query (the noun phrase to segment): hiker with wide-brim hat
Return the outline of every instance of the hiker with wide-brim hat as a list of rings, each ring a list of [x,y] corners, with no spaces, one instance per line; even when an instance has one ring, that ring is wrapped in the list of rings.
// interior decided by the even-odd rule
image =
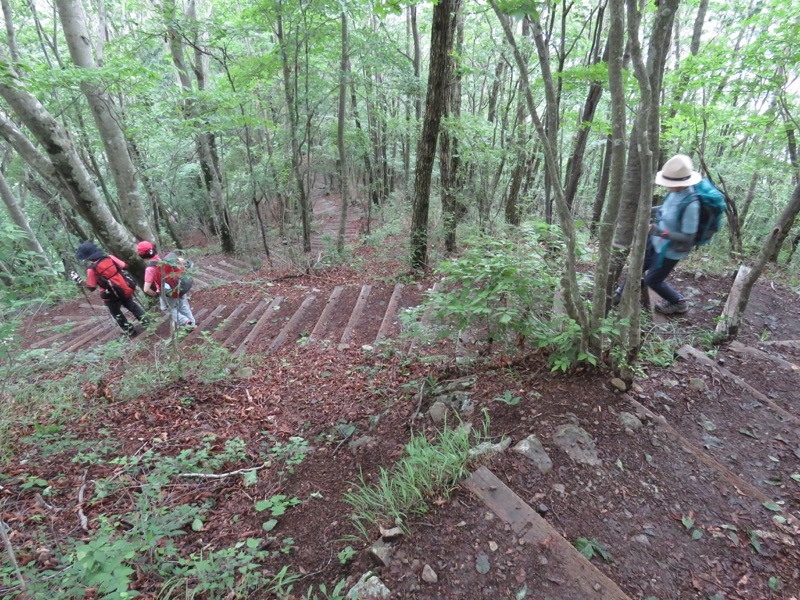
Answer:
[[[700,203],[686,200],[697,193],[693,187],[703,179],[699,172],[694,171],[692,159],[688,156],[679,154],[669,159],[655,176],[655,184],[667,188],[668,193],[663,203],[656,211],[656,220],[650,228],[643,265],[643,283],[658,294],[663,299],[654,307],[657,312],[668,315],[686,313],[689,307],[683,295],[665,281],[677,264],[691,252],[699,225],[700,211]],[[613,303],[618,303],[625,283],[615,291]]]

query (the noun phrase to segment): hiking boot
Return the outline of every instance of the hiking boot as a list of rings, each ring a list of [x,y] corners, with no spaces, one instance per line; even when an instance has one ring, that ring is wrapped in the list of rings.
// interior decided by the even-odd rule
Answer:
[[[685,300],[682,300],[676,303],[671,303],[665,300],[656,304],[655,309],[658,312],[665,315],[678,314],[682,314],[687,312],[689,308]]]

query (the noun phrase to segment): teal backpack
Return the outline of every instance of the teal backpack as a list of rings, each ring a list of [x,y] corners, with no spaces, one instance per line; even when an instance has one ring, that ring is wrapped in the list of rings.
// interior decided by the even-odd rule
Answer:
[[[698,199],[700,203],[698,230],[695,235],[694,246],[701,246],[709,243],[714,235],[722,228],[724,218],[726,214],[725,195],[719,190],[707,179],[703,179],[694,186],[696,194],[688,197],[683,201],[679,210],[679,222],[683,218],[683,213],[688,205]]]

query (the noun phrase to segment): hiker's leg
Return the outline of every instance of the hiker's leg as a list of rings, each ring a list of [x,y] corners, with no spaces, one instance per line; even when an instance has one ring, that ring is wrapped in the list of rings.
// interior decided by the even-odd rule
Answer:
[[[670,304],[675,304],[684,301],[684,297],[665,281],[680,260],[663,258],[660,265],[654,266],[647,271],[644,278],[644,283]]]
[[[196,323],[187,298],[185,296],[178,299],[178,309],[180,314],[184,320],[180,325],[195,325]]]
[[[147,313],[142,306],[136,301],[134,297],[132,297],[124,300],[122,304],[138,321],[144,325],[147,325],[148,319],[143,316]]]
[[[657,255],[649,237],[647,241],[645,255],[643,261],[642,276],[642,280],[644,283],[644,276],[655,260]],[[614,292],[612,299],[612,306],[617,306],[621,299],[627,280],[627,275],[623,277],[621,282]]]
[[[122,302],[115,300],[107,300],[105,303],[109,311],[121,329],[127,333],[131,332],[133,328],[121,311]]]
[[[165,297],[164,299],[167,311],[175,325],[178,326],[182,325],[181,318],[178,307],[178,299],[169,297]]]

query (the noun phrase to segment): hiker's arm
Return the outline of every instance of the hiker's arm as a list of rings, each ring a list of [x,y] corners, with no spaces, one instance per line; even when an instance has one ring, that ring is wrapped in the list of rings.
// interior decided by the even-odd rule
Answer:
[[[681,221],[681,231],[670,232],[670,239],[680,243],[685,242],[693,242],[699,226],[700,206],[700,201],[696,199],[690,202],[684,211]]]
[[[152,297],[156,297],[158,295],[153,286],[153,282],[151,281],[145,281],[144,284],[143,288],[143,292],[147,295]]]

